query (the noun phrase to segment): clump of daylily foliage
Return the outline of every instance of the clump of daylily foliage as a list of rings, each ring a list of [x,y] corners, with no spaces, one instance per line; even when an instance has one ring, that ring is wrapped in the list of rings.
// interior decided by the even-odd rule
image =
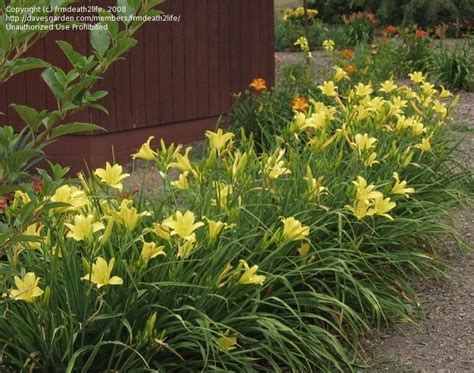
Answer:
[[[120,164],[108,164],[75,181],[63,180],[61,170],[55,169],[53,178],[43,172],[40,186],[16,193],[3,207],[3,228],[17,229],[21,235],[4,249],[1,270],[0,362],[11,369],[41,369],[45,371],[220,370],[243,371],[266,370],[316,371],[352,369],[359,350],[358,336],[395,320],[410,320],[418,304],[408,278],[413,275],[428,276],[439,273],[440,265],[434,249],[440,245],[440,235],[456,234],[445,222],[448,207],[468,197],[461,187],[467,175],[449,160],[454,149],[445,135],[447,117],[455,104],[446,90],[439,91],[419,73],[412,73],[413,87],[400,86],[389,80],[377,88],[369,83],[350,86],[347,73],[337,68],[334,77],[319,85],[320,98],[296,97],[293,101],[294,116],[263,150],[256,152],[252,136],[243,133],[238,137],[221,129],[207,132],[208,150],[201,160],[190,160],[191,147],[168,145],[152,146],[152,137],[132,157],[146,160],[164,176],[164,192],[154,199],[125,190],[127,175]],[[18,217],[38,208],[29,226],[18,225]],[[252,82],[253,96],[267,90],[264,80]],[[46,200],[48,208],[37,207]]]

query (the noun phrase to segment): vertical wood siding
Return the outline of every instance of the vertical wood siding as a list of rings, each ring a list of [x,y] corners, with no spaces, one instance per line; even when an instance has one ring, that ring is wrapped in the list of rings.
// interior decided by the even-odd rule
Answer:
[[[253,77],[262,77],[272,84],[274,80],[273,25],[273,0],[169,0],[160,8],[167,14],[181,15],[180,22],[147,23],[135,36],[139,44],[123,59],[114,64],[99,83],[96,89],[107,90],[110,94],[100,102],[108,109],[109,115],[93,109],[84,111],[75,116],[73,120],[88,121],[104,126],[109,133],[203,119],[219,115],[228,109],[232,102],[231,94],[247,88]],[[7,104],[12,103],[27,104],[39,109],[54,108],[55,100],[41,80],[39,71],[32,71],[16,76],[0,88],[0,112],[7,114],[0,119],[2,123],[21,125],[20,119]],[[67,71],[71,68],[54,41],[65,39],[83,54],[90,53],[87,32],[54,32],[32,48],[31,55],[44,58]]]

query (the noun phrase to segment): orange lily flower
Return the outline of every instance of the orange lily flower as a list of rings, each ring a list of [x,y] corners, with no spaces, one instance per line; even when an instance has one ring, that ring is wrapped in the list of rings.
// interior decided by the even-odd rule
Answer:
[[[309,105],[306,99],[302,96],[296,96],[292,101],[292,108],[294,111],[298,111],[303,112],[309,107]]]
[[[341,51],[341,56],[348,59],[352,59],[354,54],[354,51],[351,49],[346,48]]]
[[[259,92],[263,91],[267,89],[266,82],[264,79],[260,78],[254,78],[249,86],[249,87],[254,89],[255,91]]]

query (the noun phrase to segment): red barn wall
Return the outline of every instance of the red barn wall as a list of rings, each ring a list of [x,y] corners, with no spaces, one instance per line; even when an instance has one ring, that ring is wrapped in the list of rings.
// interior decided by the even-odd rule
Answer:
[[[271,85],[274,81],[274,67],[273,0],[168,0],[160,9],[167,14],[181,15],[180,22],[147,23],[134,35],[139,42],[124,59],[115,63],[107,72],[96,88],[110,92],[101,102],[109,110],[109,115],[94,109],[85,110],[75,116],[72,120],[99,124],[108,131],[104,134],[68,136],[51,145],[47,151],[50,160],[71,166],[75,170],[83,168],[85,160],[91,168],[112,160],[112,147],[115,160],[122,162],[128,161],[130,155],[151,135],[169,142],[188,142],[201,138],[205,130],[215,127],[217,118],[231,106],[232,100],[231,94],[247,88],[250,81],[255,77],[262,77]],[[54,98],[40,78],[40,71],[30,71],[15,77],[0,87],[0,112],[6,113],[0,120],[5,124],[21,125],[21,121],[8,104],[13,103],[26,104],[39,109],[54,108]],[[52,32],[32,48],[31,55],[40,57],[66,70],[71,68],[56,44],[56,40],[66,40],[84,55],[90,53],[88,32]]]

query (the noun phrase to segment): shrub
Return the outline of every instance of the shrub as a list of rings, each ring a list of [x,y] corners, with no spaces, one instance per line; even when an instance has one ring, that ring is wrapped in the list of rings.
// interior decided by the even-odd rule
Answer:
[[[427,27],[432,28],[442,23],[450,23],[466,17],[471,19],[474,18],[474,5],[468,0],[360,0],[321,0],[312,2],[319,11],[318,17],[325,22],[334,23],[341,22],[341,16],[350,14],[354,12],[370,9],[380,20],[382,24],[400,24],[406,26],[415,23],[422,27]]]
[[[324,39],[330,39],[334,41],[337,48],[343,48],[352,47],[354,44],[350,36],[349,37],[348,31],[345,25],[329,25],[325,34]]]
[[[31,107],[11,103],[11,107],[19,114],[24,123],[24,128],[17,132],[10,126],[3,126],[0,130],[0,186],[3,203],[7,202],[21,193],[23,199],[32,202],[25,206],[11,230],[3,229],[0,238],[0,245],[7,245],[35,221],[42,211],[52,207],[26,194],[31,188],[33,180],[29,174],[34,166],[43,158],[45,147],[64,135],[88,131],[101,130],[100,126],[90,123],[69,122],[67,118],[85,108],[91,107],[107,112],[98,102],[108,93],[104,91],[94,91],[93,87],[112,64],[136,44],[136,40],[132,38],[143,22],[134,22],[123,24],[111,21],[107,23],[108,29],[96,29],[90,32],[91,55],[87,57],[80,54],[67,41],[58,41],[57,45],[72,67],[68,72],[37,58],[25,57],[25,54],[35,42],[45,36],[47,32],[27,29],[18,31],[8,30],[4,23],[0,23],[0,84],[4,83],[17,74],[33,69],[45,69],[41,75],[44,82],[48,87],[57,103],[56,110],[37,110]],[[133,8],[128,5],[130,14],[151,15],[157,12],[152,8],[163,1],[155,0],[146,3],[136,2]],[[8,14],[24,4],[7,4],[0,2],[0,9],[3,14]],[[42,0],[35,0],[28,5],[40,9],[46,8],[48,4]],[[67,172],[60,168],[52,167],[55,178],[59,180]],[[103,16],[109,15],[106,11],[100,11]],[[68,5],[76,3],[70,1]]]
[[[399,52],[400,56],[399,61],[403,62],[400,68],[406,73],[409,71],[418,70],[426,70],[426,62],[428,57],[432,52],[432,41],[427,32],[421,29],[417,29],[416,25],[405,28],[400,31],[400,36],[399,40],[401,44]]]
[[[333,62],[338,66],[350,72],[351,82],[354,84],[361,82],[371,81],[375,85],[400,74],[399,47],[392,43],[376,43],[368,44],[362,43],[357,45],[352,49],[347,49],[343,50],[339,53],[334,54]],[[344,57],[347,51],[351,51],[351,57]]]
[[[292,50],[297,50],[294,44],[298,38],[305,35],[304,26],[300,23],[284,21],[280,19],[277,19],[275,25],[275,48],[277,51]],[[327,27],[320,21],[315,19],[308,27],[308,41],[310,46],[313,47],[320,46],[322,42],[327,34]]]
[[[378,22],[374,14],[369,11],[367,12],[360,12],[354,13],[347,17],[343,17],[347,34],[350,42],[353,46],[359,43],[366,43],[372,41],[374,36],[375,28]]]
[[[299,24],[304,25],[306,17],[308,24],[313,23],[318,13],[317,9],[306,8],[306,16],[304,7],[298,7],[296,8],[288,8],[284,10],[282,19],[286,22],[295,23]]]

